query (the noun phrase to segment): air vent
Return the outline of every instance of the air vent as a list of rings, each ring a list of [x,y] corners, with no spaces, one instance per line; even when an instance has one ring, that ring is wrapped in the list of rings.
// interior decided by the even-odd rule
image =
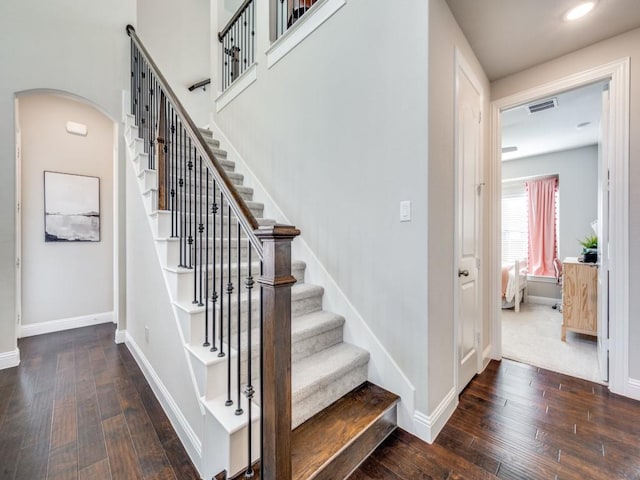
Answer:
[[[533,114],[542,111],[555,108],[559,105],[556,97],[543,101],[533,104],[528,105],[529,114]]]

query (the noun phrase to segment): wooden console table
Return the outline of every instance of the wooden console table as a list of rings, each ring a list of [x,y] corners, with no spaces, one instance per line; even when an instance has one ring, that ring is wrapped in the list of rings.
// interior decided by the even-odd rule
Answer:
[[[597,282],[598,268],[597,264],[580,262],[574,257],[567,257],[563,262],[563,284],[562,288],[563,302],[563,319],[561,340],[566,341],[566,330],[589,335],[597,336]]]

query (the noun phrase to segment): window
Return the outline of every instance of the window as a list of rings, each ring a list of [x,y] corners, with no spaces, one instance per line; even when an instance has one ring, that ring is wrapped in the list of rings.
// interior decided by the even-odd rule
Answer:
[[[526,259],[528,256],[528,214],[527,197],[524,186],[524,182],[503,182],[502,205],[502,261],[505,263],[511,263],[517,260]]]
[[[516,260],[526,259],[530,263],[533,259],[533,264],[529,265],[529,273],[544,276],[553,276],[549,269],[540,267],[540,250],[544,251],[546,255],[553,257],[557,256],[557,239],[559,230],[558,197],[557,176],[551,176],[557,180],[554,195],[554,208],[553,222],[555,223],[552,236],[546,239],[544,245],[537,244],[537,249],[532,257],[530,241],[529,208],[529,197],[526,187],[526,183],[542,178],[538,177],[521,178],[516,180],[504,180],[502,188],[502,263],[512,263]],[[534,238],[538,238],[536,232],[532,232]]]

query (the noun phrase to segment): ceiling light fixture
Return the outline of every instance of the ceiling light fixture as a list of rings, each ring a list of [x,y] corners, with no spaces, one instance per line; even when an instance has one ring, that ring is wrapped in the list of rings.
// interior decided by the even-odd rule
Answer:
[[[576,20],[583,17],[593,10],[596,5],[597,0],[591,0],[589,1],[584,1],[568,10],[563,17],[565,21],[571,21]]]

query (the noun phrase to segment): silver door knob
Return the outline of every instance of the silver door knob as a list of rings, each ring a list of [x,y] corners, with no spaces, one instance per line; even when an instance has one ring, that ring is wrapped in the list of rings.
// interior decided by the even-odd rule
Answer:
[[[468,277],[469,275],[469,271],[465,269],[466,270],[460,270],[459,268],[458,273],[458,275],[459,277],[463,276]]]

